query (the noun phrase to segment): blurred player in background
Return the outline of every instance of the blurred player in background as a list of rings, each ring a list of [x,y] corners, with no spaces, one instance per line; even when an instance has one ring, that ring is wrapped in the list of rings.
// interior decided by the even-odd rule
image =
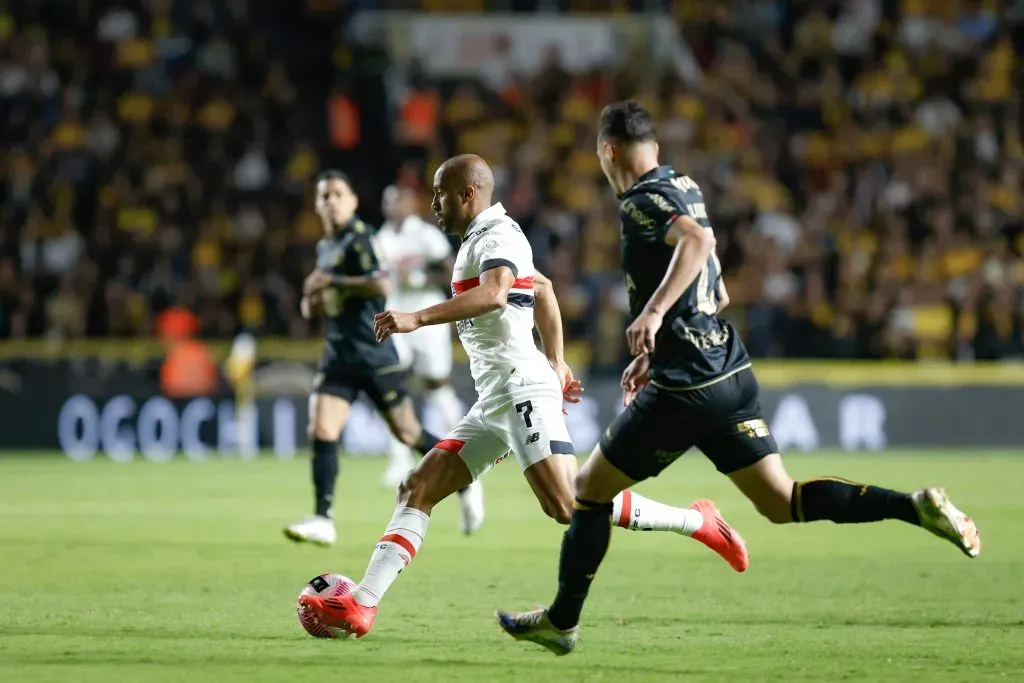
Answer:
[[[316,268],[304,282],[301,310],[304,317],[324,316],[325,346],[309,403],[309,435],[313,448],[312,470],[315,498],[314,514],[302,521],[285,527],[284,533],[289,539],[329,545],[337,539],[332,510],[338,467],[338,443],[352,404],[360,393],[365,393],[385,419],[392,433],[403,443],[425,454],[438,440],[423,431],[406,391],[403,372],[393,342],[378,344],[373,329],[374,315],[383,311],[389,286],[376,255],[370,227],[356,216],[358,200],[346,175],[334,170],[321,173],[316,184],[315,209],[323,224],[325,236],[317,243]]]
[[[715,252],[716,243],[700,188],[691,178],[659,163],[653,118],[636,101],[612,104],[602,112],[598,140],[600,165],[621,203],[622,261],[633,321],[625,332],[633,360],[621,378],[627,409],[614,420],[576,478],[576,505],[562,545],[557,595],[549,608],[520,613],[498,612],[498,624],[513,637],[538,643],[561,656],[575,647],[580,615],[591,583],[608,548],[610,519],[614,519],[614,502],[620,491],[657,475],[695,445],[749,499],[763,516],[775,523],[826,521],[843,524],[898,520],[921,527],[954,544],[970,557],[978,557],[982,543],[972,520],[954,506],[940,488],[925,488],[911,494],[828,476],[795,482],[785,469],[775,441],[761,415],[759,389],[746,348],[729,322],[718,316],[729,300]]]
[[[237,428],[236,441],[240,453],[246,457],[254,457],[258,450],[258,437],[256,421],[256,390],[255,379],[256,357],[256,342],[251,334],[243,333],[237,336],[232,345],[225,367],[225,374],[235,394],[235,403],[237,419]]]
[[[563,415],[563,400],[578,401],[579,384],[564,360],[561,316],[550,281],[534,269],[532,250],[525,235],[500,204],[492,204],[493,176],[485,161],[474,155],[463,155],[447,160],[435,173],[433,209],[445,231],[463,238],[453,273],[453,299],[415,312],[386,311],[375,318],[377,337],[385,342],[394,334],[409,333],[423,326],[456,324],[467,353],[479,400],[443,441],[439,442],[402,484],[399,503],[385,533],[375,547],[363,578],[356,590],[339,598],[303,595],[299,602],[325,624],[362,637],[373,627],[380,599],[421,548],[434,505],[481,476],[512,451],[544,512],[562,524],[571,518],[577,461]],[[670,507],[626,490],[616,497],[619,525],[632,530],[660,530],[690,536],[711,548],[740,572],[750,563],[743,540],[727,525],[710,501],[699,501],[690,509]],[[533,334],[535,323],[544,351],[537,349]]]
[[[447,299],[442,288],[447,288],[452,270],[452,249],[447,237],[435,225],[424,220],[418,214],[418,197],[413,189],[389,185],[382,195],[382,209],[386,221],[375,236],[383,266],[390,276],[390,290],[387,302],[388,309],[408,311],[420,310],[441,303]],[[409,370],[423,383],[425,404],[439,416],[442,430],[446,433],[462,418],[462,406],[450,382],[452,367],[452,338],[450,324],[422,327],[411,334],[393,337],[402,367]],[[406,445],[392,436],[388,453],[389,464],[383,478],[386,487],[396,488],[415,464],[411,451]],[[483,522],[482,484],[475,482],[460,494],[462,530],[465,534],[475,533]]]

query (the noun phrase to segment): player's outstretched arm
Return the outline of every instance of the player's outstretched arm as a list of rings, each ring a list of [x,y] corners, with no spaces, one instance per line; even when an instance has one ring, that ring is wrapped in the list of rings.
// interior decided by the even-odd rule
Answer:
[[[315,295],[329,287],[334,287],[350,294],[367,298],[386,298],[389,293],[389,282],[385,273],[377,270],[359,275],[339,275],[329,273],[323,270],[316,269],[306,279],[303,286],[304,296],[309,297]]]
[[[469,319],[506,307],[508,293],[515,281],[515,275],[508,266],[499,266],[482,272],[479,278],[479,285],[446,301],[413,314],[419,326],[445,324]]]
[[[445,324],[473,318],[503,308],[507,302],[507,296],[515,281],[515,276],[508,266],[499,266],[482,272],[479,278],[479,285],[440,304],[412,313],[386,311],[375,316],[374,326],[378,343],[386,340],[391,334],[411,332],[423,326]]]
[[[713,234],[688,216],[681,216],[674,221],[665,234],[665,243],[675,247],[674,254],[664,277],[641,313],[627,329],[627,339],[631,353],[635,355],[653,352],[655,336],[660,327],[664,315],[699,275],[716,244]]]
[[[355,295],[370,298],[386,298],[390,292],[390,286],[387,277],[384,273],[378,272],[364,275],[338,275],[332,276],[332,285]]]

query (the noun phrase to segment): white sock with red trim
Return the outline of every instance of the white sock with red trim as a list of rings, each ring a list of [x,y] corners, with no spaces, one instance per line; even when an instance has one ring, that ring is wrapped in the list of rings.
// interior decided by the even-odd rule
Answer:
[[[614,525],[627,529],[641,531],[671,531],[689,536],[700,529],[704,522],[703,514],[693,508],[676,508],[647,498],[629,490],[625,490],[614,498],[612,520]]]
[[[362,606],[376,607],[385,593],[417,553],[423,541],[430,518],[426,513],[413,508],[398,506],[382,537],[376,545],[363,578],[353,594],[356,601]]]

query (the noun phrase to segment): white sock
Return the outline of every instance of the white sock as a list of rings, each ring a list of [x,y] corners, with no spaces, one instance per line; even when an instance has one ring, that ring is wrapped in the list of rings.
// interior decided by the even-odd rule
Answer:
[[[354,592],[354,598],[361,605],[372,607],[377,606],[384,594],[402,571],[416,555],[423,541],[430,518],[426,513],[413,508],[398,506],[382,537],[376,545],[363,578]]]
[[[390,467],[398,468],[401,467],[410,470],[414,467],[416,462],[411,449],[399,440],[393,435],[389,435],[389,444],[387,452],[388,463]]]
[[[704,521],[703,513],[691,508],[676,508],[647,498],[629,490],[625,490],[614,498],[612,520],[614,525],[631,530],[647,531],[651,530],[662,531],[673,531],[688,536],[700,529]]]
[[[440,417],[444,424],[444,428],[440,431],[447,434],[459,421],[463,415],[462,405],[453,387],[448,384],[439,388],[428,391],[424,397],[425,403],[430,404]]]

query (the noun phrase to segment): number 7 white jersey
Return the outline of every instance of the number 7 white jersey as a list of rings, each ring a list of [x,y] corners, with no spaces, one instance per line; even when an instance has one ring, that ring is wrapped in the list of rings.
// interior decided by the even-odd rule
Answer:
[[[535,344],[533,333],[535,301],[533,287],[534,266],[531,246],[520,228],[506,213],[502,205],[498,203],[481,212],[472,221],[456,258],[452,281],[452,294],[459,295],[479,285],[482,272],[501,266],[508,267],[516,278],[504,308],[457,323],[458,334],[470,360],[470,368],[480,398],[504,392],[510,382],[542,383],[551,382],[558,386],[557,376]]]
[[[481,273],[500,266],[508,267],[516,278],[504,308],[457,324],[458,333],[470,359],[470,368],[479,398],[469,412],[436,447],[459,455],[475,480],[512,451],[523,470],[553,455],[575,455],[562,412],[562,393],[557,374],[534,343],[534,271],[532,250],[526,237],[500,204],[496,204],[473,218],[457,257],[452,282],[453,295],[459,295],[479,286]]]

